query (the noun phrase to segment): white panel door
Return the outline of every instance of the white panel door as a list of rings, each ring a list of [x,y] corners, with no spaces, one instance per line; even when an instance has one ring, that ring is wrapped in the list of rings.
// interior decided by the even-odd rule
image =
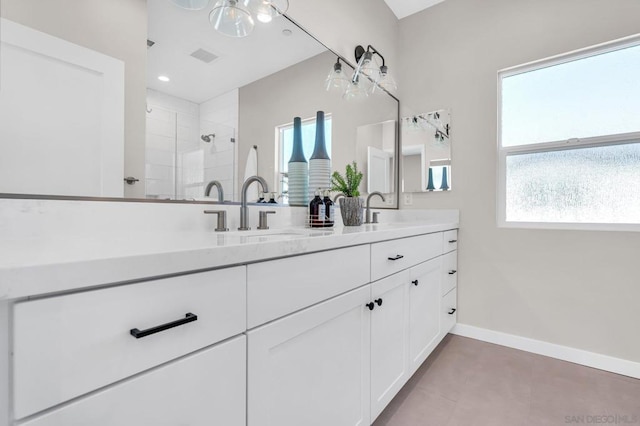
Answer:
[[[142,375],[96,393],[26,422],[23,426],[59,426],[63,425],[120,426],[134,425],[139,426],[208,426],[212,425],[245,426],[246,394],[246,337],[242,335],[235,338]]]
[[[369,332],[371,311],[364,305],[370,300],[370,286],[365,286],[248,332],[248,426],[369,426],[369,380],[370,372],[369,357],[370,347]]]
[[[0,192],[58,195],[95,196],[123,196],[124,181],[124,62],[2,18],[0,27]]]
[[[409,377],[408,352],[409,339],[408,332],[409,310],[407,305],[410,275],[410,271],[406,270],[372,284],[372,300],[374,304],[371,317],[371,419],[374,420],[383,410],[407,381]]]
[[[409,328],[410,356],[410,375],[414,373],[438,344],[440,333],[440,305],[442,298],[440,292],[441,266],[441,258],[439,257],[411,268],[411,282],[409,294],[409,310],[410,324]]]

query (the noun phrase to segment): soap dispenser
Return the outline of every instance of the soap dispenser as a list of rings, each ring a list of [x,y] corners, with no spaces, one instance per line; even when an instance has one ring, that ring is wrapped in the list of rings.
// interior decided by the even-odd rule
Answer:
[[[335,220],[335,206],[333,202],[330,198],[330,190],[324,190],[324,196],[323,201],[325,208],[325,214],[324,227],[333,227]]]
[[[315,192],[315,196],[311,201],[309,205],[309,221],[310,227],[315,228],[320,227],[324,227],[325,211],[325,205],[323,201],[320,197],[321,191],[319,187]]]

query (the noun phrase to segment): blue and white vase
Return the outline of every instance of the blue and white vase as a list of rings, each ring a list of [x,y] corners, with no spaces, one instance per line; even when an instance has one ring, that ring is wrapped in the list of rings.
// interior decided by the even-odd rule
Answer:
[[[451,189],[448,183],[448,173],[447,168],[445,165],[442,169],[442,181],[440,189],[444,191]]]
[[[307,206],[309,199],[309,188],[308,184],[309,174],[309,168],[308,163],[305,157],[302,142],[301,117],[294,117],[293,147],[291,157],[288,163],[288,187],[289,205],[296,206]]]
[[[329,189],[331,185],[331,161],[326,148],[324,111],[318,111],[316,118],[316,125],[315,144],[313,153],[309,161],[309,196],[319,188],[323,189]]]

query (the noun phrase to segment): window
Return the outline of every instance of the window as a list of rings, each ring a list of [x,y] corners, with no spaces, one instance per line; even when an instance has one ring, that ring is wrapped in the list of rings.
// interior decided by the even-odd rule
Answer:
[[[499,72],[499,107],[498,152],[499,156],[498,221],[500,226],[523,227],[602,229],[640,229],[640,37],[599,47]]]
[[[293,146],[293,122],[289,124],[277,127],[277,135],[279,143],[278,156],[278,170],[276,179],[279,184],[280,193],[283,194],[283,202],[288,203],[287,193],[288,189],[287,182],[288,162],[291,157]],[[301,128],[302,136],[303,148],[306,159],[309,160],[314,150],[315,141],[316,119],[311,117],[311,119],[303,120]],[[330,114],[325,114],[325,138],[327,151],[331,157],[332,150],[332,122]]]

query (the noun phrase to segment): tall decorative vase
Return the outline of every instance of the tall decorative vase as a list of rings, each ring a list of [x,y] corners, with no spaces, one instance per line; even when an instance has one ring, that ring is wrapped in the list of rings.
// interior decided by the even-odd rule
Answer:
[[[433,171],[431,167],[429,167],[428,172],[428,183],[426,188],[428,191],[432,191],[436,189],[435,188],[433,180]]]
[[[308,184],[309,174],[309,170],[308,163],[304,154],[302,143],[301,118],[295,116],[294,121],[293,148],[291,157],[288,163],[288,185],[289,205],[296,206],[307,206],[309,199],[309,188]]]
[[[444,191],[448,190],[450,188],[448,184],[448,175],[447,168],[445,165],[442,169],[442,181],[440,189]]]
[[[331,161],[326,148],[324,111],[318,111],[316,118],[316,125],[315,144],[313,153],[309,161],[309,197],[311,198],[313,193],[319,188],[324,189],[330,188],[331,184]]]

